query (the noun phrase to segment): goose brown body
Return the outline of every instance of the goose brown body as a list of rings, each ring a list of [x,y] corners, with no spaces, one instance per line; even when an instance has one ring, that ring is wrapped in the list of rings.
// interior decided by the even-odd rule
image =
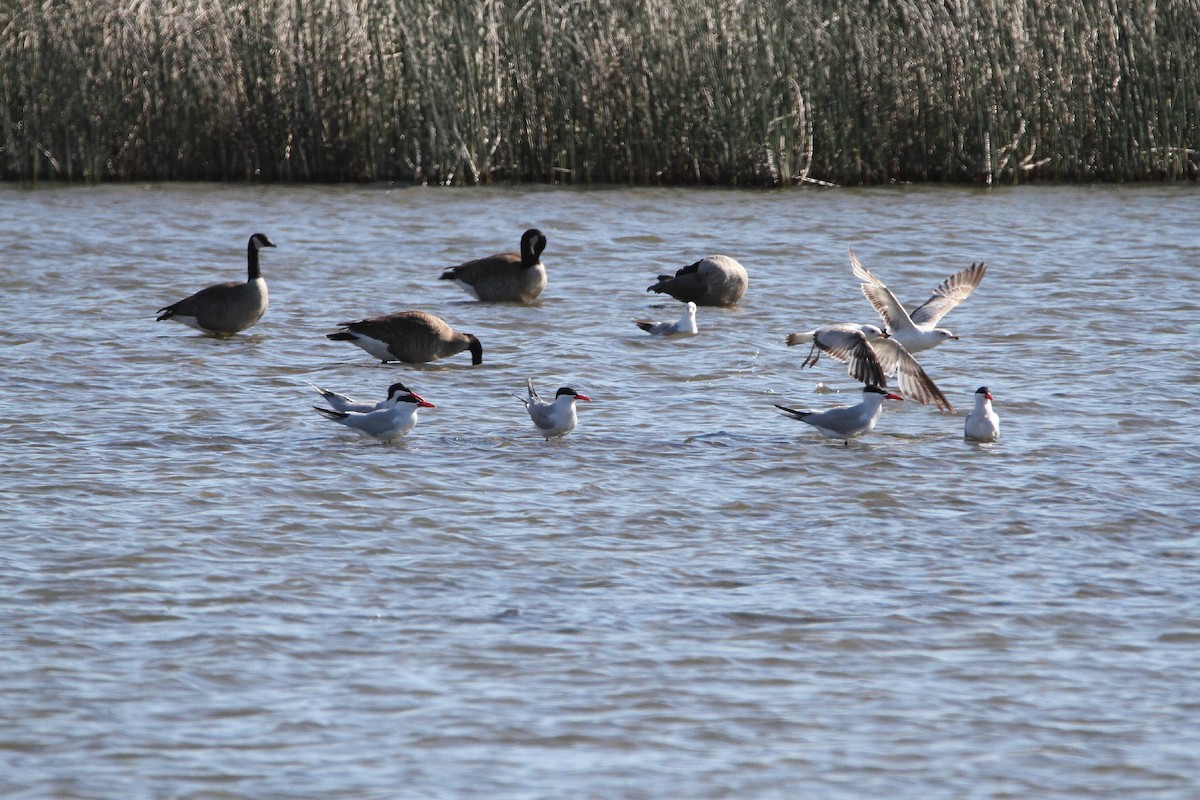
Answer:
[[[452,356],[466,350],[471,352],[473,365],[482,364],[482,346],[474,335],[456,331],[442,319],[426,312],[413,310],[340,324],[341,330],[326,336],[331,340],[351,342],[382,361],[399,361],[407,363],[424,363]]]
[[[446,270],[440,276],[440,280],[452,280],[481,301],[530,303],[540,295],[547,282],[547,274],[544,266],[540,261],[540,256],[546,245],[547,239],[538,229],[529,229],[522,235],[520,252],[498,254],[474,260]]]
[[[694,302],[698,305],[732,307],[742,298],[748,285],[748,274],[744,267],[731,257],[723,255],[712,255],[678,270],[674,275],[660,275],[657,282],[646,290],[658,293],[665,293],[682,302]]]
[[[264,315],[269,303],[267,285],[260,272],[258,251],[263,247],[276,247],[265,234],[257,233],[250,237],[247,248],[248,276],[245,282],[232,281],[210,286],[180,301],[159,310],[157,321],[173,320],[216,336],[226,337],[251,327]]]

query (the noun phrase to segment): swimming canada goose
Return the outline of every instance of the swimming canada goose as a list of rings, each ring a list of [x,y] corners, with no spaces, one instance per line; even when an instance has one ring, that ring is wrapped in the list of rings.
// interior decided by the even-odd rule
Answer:
[[[227,337],[252,326],[262,317],[268,306],[267,284],[260,274],[258,252],[261,247],[276,247],[265,234],[256,233],[250,237],[247,248],[248,276],[246,283],[228,282],[210,286],[178,302],[159,310],[157,321],[173,320],[216,336]]]
[[[426,312],[413,310],[351,322],[339,323],[342,330],[326,335],[330,340],[351,342],[384,362],[399,361],[407,363],[424,363],[454,355],[464,350],[471,351],[473,365],[482,364],[482,345],[473,334],[457,332],[441,319]]]
[[[538,229],[529,229],[521,236],[520,253],[505,253],[474,260],[446,270],[440,276],[439,280],[452,280],[481,301],[530,303],[538,297],[547,283],[546,269],[539,260],[548,240]]]
[[[646,289],[658,293],[665,293],[683,302],[694,302],[702,306],[719,306],[730,307],[736,304],[745,293],[748,283],[748,274],[744,267],[734,259],[724,255],[712,255],[679,270],[673,275],[659,275],[657,283]]]

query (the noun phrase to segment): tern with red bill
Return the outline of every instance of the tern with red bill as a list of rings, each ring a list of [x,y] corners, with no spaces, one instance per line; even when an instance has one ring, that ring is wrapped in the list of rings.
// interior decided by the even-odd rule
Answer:
[[[407,434],[416,425],[418,408],[434,408],[435,406],[409,390],[401,383],[395,383],[389,389],[387,399],[382,403],[383,407],[368,411],[345,411],[313,406],[315,410],[330,419],[368,437],[383,441],[391,441]]]
[[[992,407],[993,397],[986,385],[975,392],[975,407],[966,418],[965,427],[965,438],[981,441],[994,441],[998,439],[1000,422],[998,416]]]
[[[799,410],[776,404],[777,408],[791,417],[813,426],[823,435],[832,439],[841,439],[848,445],[850,439],[859,437],[873,430],[882,410],[882,401],[886,399],[903,400],[900,396],[888,392],[871,383],[863,387],[863,401],[855,406],[837,407],[823,411]]]
[[[561,387],[557,391],[553,402],[543,400],[539,397],[534,387],[533,381],[530,377],[527,382],[528,399],[517,396],[523,403],[538,431],[547,439],[565,435],[575,428],[577,423],[576,401],[590,401],[590,398],[569,387]]]

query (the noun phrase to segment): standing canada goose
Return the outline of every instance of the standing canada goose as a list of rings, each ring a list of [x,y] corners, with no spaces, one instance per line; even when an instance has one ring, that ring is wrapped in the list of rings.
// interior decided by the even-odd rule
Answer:
[[[673,275],[659,275],[657,283],[647,288],[647,291],[667,294],[682,302],[694,302],[702,306],[717,306],[732,307],[743,297],[748,284],[748,274],[744,267],[734,259],[724,255],[712,255],[679,270]]]
[[[247,250],[248,276],[246,283],[228,282],[210,286],[178,302],[159,310],[157,321],[174,320],[215,336],[226,337],[251,327],[262,317],[268,306],[267,284],[260,274],[258,252],[261,247],[276,247],[265,234],[255,233],[249,239]]]
[[[342,411],[313,406],[315,410],[328,418],[365,436],[383,441],[391,441],[404,435],[415,427],[418,408],[432,408],[437,407],[409,390],[400,382],[389,387],[388,397],[381,408],[365,412],[357,411]]]
[[[696,320],[697,305],[693,302],[688,302],[684,316],[677,320],[671,321],[634,320],[634,324],[651,335],[660,336],[695,335],[699,332]]]
[[[473,334],[457,332],[441,319],[426,312],[413,310],[351,322],[340,323],[342,330],[326,335],[330,340],[351,342],[383,362],[399,361],[407,363],[424,363],[454,355],[465,350],[471,351],[473,365],[482,364],[482,345]]]
[[[452,280],[481,301],[529,303],[538,297],[547,284],[547,273],[539,258],[547,243],[546,236],[536,229],[529,229],[521,236],[520,253],[505,253],[474,260],[446,270],[440,276],[440,280]]]
[[[1000,422],[999,418],[992,406],[993,397],[986,385],[975,392],[975,406],[966,419],[964,430],[965,438],[981,441],[994,441],[998,439]]]
[[[866,385],[863,390],[863,401],[854,406],[832,408],[824,411],[798,410],[775,404],[778,409],[790,416],[813,426],[825,437],[842,440],[848,445],[850,439],[859,437],[873,430],[881,413],[882,401],[886,399],[902,400],[903,398],[874,385]]]
[[[527,383],[528,399],[513,395],[523,402],[536,428],[547,440],[554,437],[564,436],[575,428],[577,423],[576,400],[590,401],[590,398],[569,387],[563,387],[557,390],[554,402],[549,402],[541,399],[535,390],[532,378],[528,378]]]
[[[948,340],[960,338],[946,328],[935,327],[941,318],[964,301],[981,282],[986,271],[986,263],[975,263],[946,278],[931,294],[927,300],[911,312],[906,311],[888,287],[861,264],[851,249],[849,253],[853,273],[861,282],[861,290],[885,323],[890,336],[901,344],[911,353],[917,353],[934,347]]]

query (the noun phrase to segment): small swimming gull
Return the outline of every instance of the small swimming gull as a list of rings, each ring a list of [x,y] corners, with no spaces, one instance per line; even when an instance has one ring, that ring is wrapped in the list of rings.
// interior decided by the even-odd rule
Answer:
[[[775,404],[777,408],[792,417],[815,427],[822,435],[832,439],[841,439],[848,445],[850,439],[859,437],[873,430],[881,413],[882,401],[886,399],[903,400],[900,396],[888,392],[873,384],[864,386],[862,403],[852,406],[838,407],[822,411],[799,410]]]
[[[688,301],[685,315],[676,321],[661,321],[635,320],[634,324],[651,335],[662,336],[687,335],[694,335],[698,333],[696,318],[697,307],[695,302]]]

